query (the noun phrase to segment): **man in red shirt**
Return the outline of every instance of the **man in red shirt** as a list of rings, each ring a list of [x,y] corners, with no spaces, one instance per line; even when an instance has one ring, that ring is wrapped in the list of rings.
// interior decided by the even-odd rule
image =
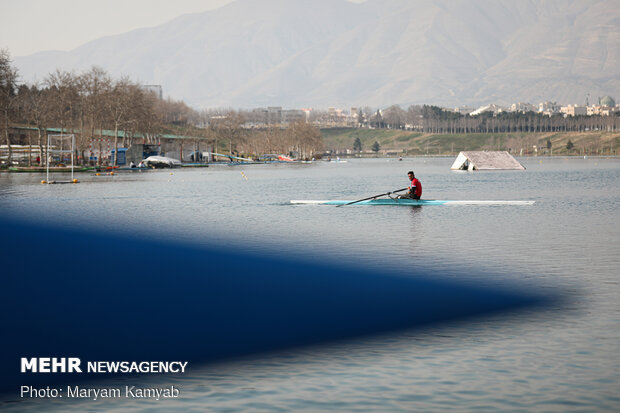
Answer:
[[[413,171],[408,171],[408,177],[411,181],[408,193],[400,196],[400,198],[420,199],[422,194],[422,185],[420,181],[416,178]]]

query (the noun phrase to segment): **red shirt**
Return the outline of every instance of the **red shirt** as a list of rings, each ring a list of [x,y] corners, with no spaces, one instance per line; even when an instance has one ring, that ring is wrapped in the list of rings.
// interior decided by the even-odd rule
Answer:
[[[422,193],[422,186],[420,181],[416,178],[415,178],[411,181],[410,190],[416,197],[421,197]]]

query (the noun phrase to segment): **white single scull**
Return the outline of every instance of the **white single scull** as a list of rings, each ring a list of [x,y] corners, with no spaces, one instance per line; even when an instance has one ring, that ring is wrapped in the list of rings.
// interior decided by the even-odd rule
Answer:
[[[519,205],[517,206],[533,205],[536,201],[512,200],[425,200],[402,199],[392,198],[383,198],[381,199],[373,199],[356,202],[352,205],[383,205],[406,206],[437,205]],[[349,204],[355,201],[347,200],[291,200],[290,204],[323,205],[336,205],[334,206]]]

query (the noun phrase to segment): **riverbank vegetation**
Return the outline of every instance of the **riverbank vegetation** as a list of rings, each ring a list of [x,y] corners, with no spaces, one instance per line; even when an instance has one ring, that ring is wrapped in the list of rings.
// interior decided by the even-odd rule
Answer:
[[[205,147],[211,151],[233,154],[257,155],[267,153],[296,153],[298,157],[308,158],[324,149],[319,129],[300,121],[283,128],[274,126],[252,131],[242,126],[245,121],[241,112],[230,109],[217,109],[198,111],[179,101],[163,99],[150,89],[127,78],[114,79],[102,69],[95,67],[79,74],[57,70],[49,75],[40,83],[28,85],[19,83],[19,74],[11,64],[10,57],[6,51],[0,51],[0,111],[3,142],[5,146],[2,155],[4,165],[12,164],[12,148],[17,144],[40,148],[38,153],[43,153],[47,133],[65,133],[75,135],[78,158],[82,164],[88,158],[85,154],[92,142],[104,139],[113,141],[111,147],[116,151],[121,147],[127,147],[134,143],[156,143],[167,137],[183,141],[185,137],[189,144]],[[32,166],[32,159],[28,157],[28,166]]]
[[[457,155],[460,151],[489,150],[504,150],[516,155],[620,155],[620,132],[585,131],[579,132],[523,132],[463,133],[443,134],[416,132],[401,130],[345,128],[330,128],[321,130],[326,147],[338,153],[349,153],[364,156],[372,156],[376,153],[371,149],[375,141],[379,143],[382,155],[403,156],[430,155]],[[354,145],[361,149],[353,152]]]
[[[465,114],[430,105],[412,105],[405,111],[396,104],[384,110],[373,113],[363,110],[361,118],[363,126],[376,129],[411,130],[424,133],[442,135],[457,134],[487,133],[503,133],[522,132],[529,133],[562,132],[604,131],[613,132],[620,131],[620,118],[618,113],[611,111],[610,115],[593,115],[565,116],[560,113],[549,114],[540,112],[526,111],[484,111],[476,115]]]

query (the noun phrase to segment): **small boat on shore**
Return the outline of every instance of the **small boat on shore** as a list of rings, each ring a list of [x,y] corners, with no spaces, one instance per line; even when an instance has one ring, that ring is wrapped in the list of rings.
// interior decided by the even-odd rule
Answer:
[[[536,201],[520,200],[425,200],[404,199],[392,198],[383,198],[381,199],[373,199],[360,201],[344,200],[291,200],[290,203],[300,205],[325,205],[342,206],[350,204],[354,205],[379,206],[412,206],[435,205],[487,205],[491,206],[510,205],[516,205],[520,206],[533,205]]]
[[[152,168],[168,168],[181,167],[182,165],[181,161],[176,159],[171,158],[162,156],[150,156],[142,161],[141,164],[144,164],[144,166]]]
[[[286,155],[281,154],[277,157],[279,161],[288,162],[295,162],[295,160],[290,157]]]

